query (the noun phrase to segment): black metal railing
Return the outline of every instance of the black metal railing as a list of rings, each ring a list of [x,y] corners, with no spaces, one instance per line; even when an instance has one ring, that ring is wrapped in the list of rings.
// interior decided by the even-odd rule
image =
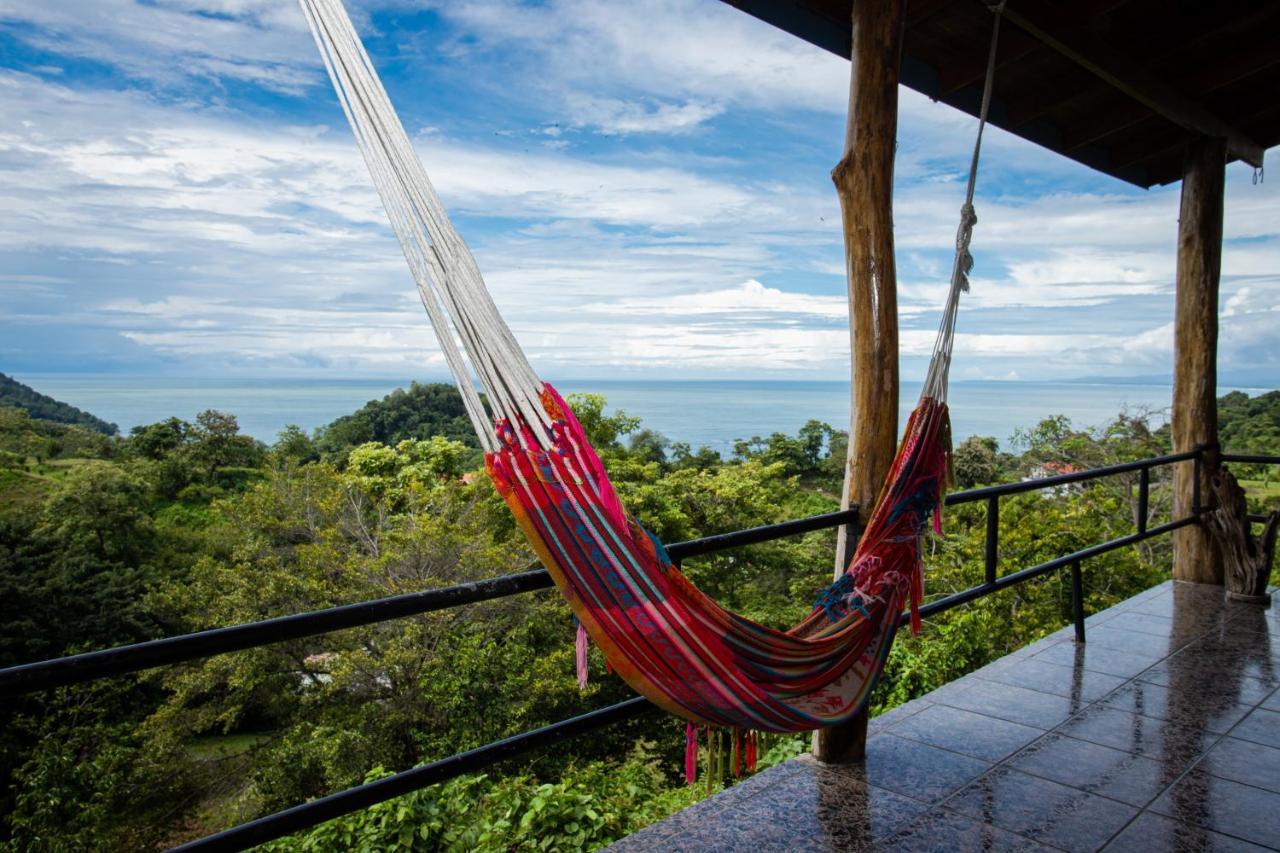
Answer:
[[[1082,569],[1085,560],[1196,523],[1203,509],[1197,487],[1190,515],[1153,527],[1148,526],[1151,469],[1190,461],[1198,475],[1205,457],[1202,449],[1037,479],[952,493],[945,498],[948,506],[979,501],[987,502],[983,583],[923,605],[921,614],[928,617],[1063,568],[1070,568],[1073,619],[1077,641],[1085,641]],[[498,598],[550,587],[553,583],[544,568],[487,580],[354,604],[0,669],[0,697],[7,697],[280,642]],[[523,753],[656,710],[645,698],[636,697],[305,803],[182,845],[179,850],[229,851],[247,849],[404,794],[478,770]],[[1074,484],[1135,471],[1139,472],[1137,531],[1003,576],[999,575],[999,500],[1007,496]],[[666,549],[675,561],[812,531],[857,524],[857,508],[669,545]],[[1280,465],[1280,456],[1222,454],[1221,461]]]
[[[547,569],[539,569],[440,588],[204,631],[0,669],[0,697],[57,687],[276,643],[485,601],[554,586]],[[856,522],[858,512],[855,508],[667,545],[667,553],[676,562],[701,555]]]

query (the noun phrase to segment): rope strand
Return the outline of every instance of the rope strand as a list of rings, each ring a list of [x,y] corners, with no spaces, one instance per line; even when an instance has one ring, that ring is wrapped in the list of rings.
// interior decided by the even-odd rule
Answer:
[[[960,293],[970,291],[969,274],[973,266],[973,258],[970,250],[973,228],[978,220],[973,206],[983,134],[987,122],[995,73],[1000,23],[1005,4],[1003,0],[990,7],[994,15],[978,125],[968,175],[966,194],[960,213],[950,286],[931,360],[920,399],[927,397],[946,403]]]

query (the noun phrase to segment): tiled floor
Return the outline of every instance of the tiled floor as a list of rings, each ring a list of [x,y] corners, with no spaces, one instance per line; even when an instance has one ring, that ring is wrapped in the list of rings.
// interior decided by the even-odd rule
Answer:
[[[1076,646],[1069,628],[872,721],[865,765],[828,767],[804,756],[768,771],[613,845],[615,851],[727,851],[974,850],[1243,851],[1280,849],[1280,592],[1271,610],[1223,602],[1221,588],[1169,582],[1090,618],[1086,645]]]

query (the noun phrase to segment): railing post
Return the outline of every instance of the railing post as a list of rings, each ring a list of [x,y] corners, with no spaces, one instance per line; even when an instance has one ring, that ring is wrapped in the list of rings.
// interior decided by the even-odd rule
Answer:
[[[1146,532],[1148,524],[1149,506],[1150,468],[1143,467],[1140,472],[1138,499],[1138,509],[1137,532],[1141,534]]]
[[[1084,643],[1086,639],[1085,634],[1085,620],[1081,560],[1071,562],[1071,577],[1073,618],[1075,629],[1075,639],[1077,643]]]
[[[987,499],[985,542],[985,583],[989,585],[994,584],[997,578],[997,571],[999,536],[999,496],[993,496]]]

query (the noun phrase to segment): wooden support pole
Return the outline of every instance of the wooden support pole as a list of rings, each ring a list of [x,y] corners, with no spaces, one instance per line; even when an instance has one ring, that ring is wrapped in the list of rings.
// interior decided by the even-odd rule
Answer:
[[[1184,164],[1178,235],[1174,335],[1174,381],[1171,423],[1174,452],[1190,451],[1202,445],[1210,448],[1202,465],[1184,463],[1175,467],[1173,502],[1174,519],[1184,517],[1195,510],[1197,501],[1207,502],[1213,493],[1209,483],[1217,467],[1216,355],[1218,331],[1218,301],[1223,229],[1223,199],[1227,150],[1225,139],[1199,138],[1189,144]],[[1203,524],[1175,530],[1173,577],[1178,580],[1222,585],[1223,569],[1220,553]]]
[[[858,505],[865,524],[892,463],[898,436],[898,337],[892,199],[900,61],[906,0],[859,0],[853,4],[850,97],[844,155],[832,174],[841,204],[850,308],[852,393],[851,422],[842,506]],[[867,720],[865,712],[847,724],[815,732],[814,753],[819,760],[829,762],[860,760],[864,755]],[[849,531],[841,529],[836,554],[844,556]],[[841,560],[836,569],[837,578],[846,567]]]

